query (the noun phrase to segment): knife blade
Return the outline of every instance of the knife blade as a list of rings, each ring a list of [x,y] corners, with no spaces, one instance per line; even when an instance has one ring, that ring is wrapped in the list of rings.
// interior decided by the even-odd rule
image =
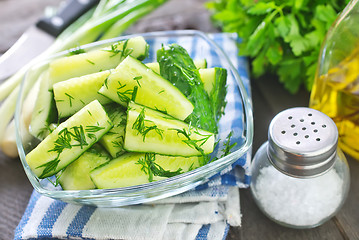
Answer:
[[[21,67],[25,65],[48,48],[55,40],[58,35],[78,18],[94,6],[99,3],[99,0],[67,0],[57,12],[54,16],[41,18],[36,24],[28,28],[9,50],[0,57],[0,80],[6,79],[18,71]]]

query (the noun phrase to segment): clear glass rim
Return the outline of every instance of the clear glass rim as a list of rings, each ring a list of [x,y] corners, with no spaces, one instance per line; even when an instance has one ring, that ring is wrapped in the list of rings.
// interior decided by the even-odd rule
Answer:
[[[241,96],[243,111],[244,124],[243,129],[245,140],[238,150],[222,158],[186,173],[162,180],[135,186],[111,189],[77,190],[71,190],[53,191],[45,189],[38,183],[38,178],[33,175],[26,161],[25,155],[25,151],[22,144],[21,135],[20,119],[22,104],[23,92],[25,75],[22,81],[16,106],[15,116],[16,136],[16,141],[19,154],[21,161],[28,178],[36,191],[46,196],[64,199],[68,198],[75,199],[93,198],[97,196],[124,196],[122,197],[134,196],[141,197],[143,192],[151,190],[161,189],[163,190],[171,186],[176,185],[180,188],[173,194],[167,196],[172,196],[191,189],[200,184],[205,182],[208,178],[214,175],[224,169],[244,155],[251,147],[253,139],[253,125],[252,104],[239,74],[229,58],[217,44],[204,33],[196,30],[175,30],[173,31],[162,31],[128,35],[92,43],[80,46],[83,48],[90,48],[108,43],[126,39],[137,36],[141,36],[149,38],[164,37],[196,36],[201,38],[214,47],[214,51],[222,58],[225,59],[237,83]],[[47,61],[62,55],[69,51],[64,51],[53,55],[45,60]],[[159,198],[154,196],[153,199]]]

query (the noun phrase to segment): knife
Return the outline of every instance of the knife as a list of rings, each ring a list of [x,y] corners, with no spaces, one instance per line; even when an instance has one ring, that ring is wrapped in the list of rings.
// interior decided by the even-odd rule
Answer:
[[[6,79],[18,71],[23,66],[27,64],[32,59],[37,56],[49,47],[54,42],[56,37],[65,29],[78,18],[94,6],[99,3],[99,0],[69,0],[57,11],[56,15],[49,17],[45,17],[41,19],[34,25],[30,27],[26,31],[9,50],[0,57],[0,80]]]

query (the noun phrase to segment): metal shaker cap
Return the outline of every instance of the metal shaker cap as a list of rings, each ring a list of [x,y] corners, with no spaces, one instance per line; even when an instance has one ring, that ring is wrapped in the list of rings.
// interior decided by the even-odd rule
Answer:
[[[332,119],[323,113],[314,109],[302,107],[298,107],[285,110],[276,115],[270,124],[268,134],[268,143],[267,153],[270,160],[275,167],[282,172],[288,175],[296,177],[313,177],[321,174],[330,169],[335,163],[338,138],[338,131],[336,126]]]

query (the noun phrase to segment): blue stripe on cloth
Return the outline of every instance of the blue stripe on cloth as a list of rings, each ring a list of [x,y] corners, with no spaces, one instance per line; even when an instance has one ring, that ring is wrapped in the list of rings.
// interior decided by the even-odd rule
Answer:
[[[83,206],[78,212],[69,226],[66,233],[68,236],[75,237],[82,237],[82,232],[84,227],[92,215],[96,208],[91,206]]]
[[[60,215],[67,204],[63,202],[59,201],[54,201],[49,207],[46,212],[44,216],[37,229],[37,232],[38,236],[51,237],[52,237],[52,230],[55,223]]]
[[[210,55],[212,59],[212,66],[215,67],[221,67],[222,65],[219,58],[218,59],[218,55],[212,47],[210,50]],[[220,47],[221,45],[223,40],[221,38],[223,37],[219,34],[214,34],[210,36]]]
[[[149,59],[154,59],[156,55],[156,52],[154,47],[149,47],[148,53]],[[147,42],[149,46],[153,46],[155,44],[155,40],[153,39],[149,39],[145,41]],[[147,60],[146,62],[146,58],[144,62],[146,63],[149,61]]]
[[[37,202],[41,195],[35,191],[33,191],[32,196],[31,194],[30,200],[23,216],[19,224],[15,230],[14,240],[22,239],[22,234],[24,230],[24,228],[28,222],[30,217]]]
[[[225,174],[221,175],[221,184],[229,186],[236,186],[236,176],[235,176],[231,174]]]
[[[192,45],[192,49],[191,47],[192,51],[190,52],[190,56],[193,60],[194,59],[196,58],[197,50],[198,46],[197,48],[198,43],[198,39],[197,38],[193,38],[191,43]]]
[[[230,227],[229,223],[228,225],[227,223],[223,237],[223,239],[221,240],[225,240],[229,231]]]
[[[251,176],[249,175],[245,175],[244,178],[244,183],[249,185],[251,181]]]
[[[207,238],[211,225],[209,224],[205,225],[203,225],[199,231],[196,237],[196,240],[207,240]]]

